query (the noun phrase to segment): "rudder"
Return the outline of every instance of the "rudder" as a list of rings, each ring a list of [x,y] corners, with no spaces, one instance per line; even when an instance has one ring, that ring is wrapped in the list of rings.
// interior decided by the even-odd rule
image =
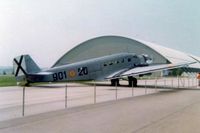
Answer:
[[[15,58],[14,58],[13,62],[14,74],[17,80],[20,81],[24,80],[25,81],[28,74],[36,73],[41,71],[41,69],[39,67],[33,60],[29,55],[22,55],[20,56],[19,56]]]

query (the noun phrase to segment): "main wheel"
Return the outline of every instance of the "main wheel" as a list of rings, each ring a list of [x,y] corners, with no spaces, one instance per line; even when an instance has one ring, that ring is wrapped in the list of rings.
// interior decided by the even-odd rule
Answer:
[[[112,79],[111,82],[111,86],[117,86],[115,85],[119,86],[120,84],[119,83],[119,79]]]
[[[137,79],[133,77],[128,77],[129,86],[131,87],[134,86],[132,87],[137,87]]]

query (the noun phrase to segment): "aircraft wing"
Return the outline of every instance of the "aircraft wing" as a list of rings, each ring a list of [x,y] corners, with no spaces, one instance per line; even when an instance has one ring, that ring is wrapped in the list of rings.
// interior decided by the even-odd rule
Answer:
[[[106,78],[108,79],[112,79],[125,77],[130,76],[138,76],[138,75],[151,73],[164,70],[168,70],[178,68],[184,67],[188,67],[188,65],[196,63],[197,62],[191,62],[189,63],[170,64],[162,64],[158,65],[146,66],[133,68],[119,73],[116,73]]]
[[[122,69],[113,73],[107,77],[105,78],[107,79],[111,79],[115,77],[120,77],[121,75],[122,74],[127,71],[131,69],[125,68],[127,69]]]

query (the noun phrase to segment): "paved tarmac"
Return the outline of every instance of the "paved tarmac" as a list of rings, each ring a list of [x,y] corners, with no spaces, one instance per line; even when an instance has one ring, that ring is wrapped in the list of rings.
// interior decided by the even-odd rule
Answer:
[[[27,87],[25,90],[25,116],[47,112],[52,111],[63,109],[65,108],[65,88],[66,84],[49,84],[51,85],[46,85]],[[118,87],[116,92],[116,87],[112,87],[109,82],[105,82],[101,83],[97,83],[96,88],[96,103],[98,103],[106,101],[110,101],[134,96],[138,96],[147,94],[156,93],[159,89],[152,88],[148,89],[144,87],[137,88],[133,88],[126,86],[127,82],[121,82],[122,86]],[[15,118],[22,117],[22,107],[23,91],[23,87],[8,87],[0,88],[0,121],[2,121]],[[94,104],[95,100],[94,99],[94,87],[93,83],[87,84],[68,83],[67,86],[67,108],[70,108],[78,106],[90,104]]]
[[[1,120],[0,125],[0,133],[41,133],[45,132],[52,133],[64,133],[68,132],[73,133],[103,133],[101,132],[108,133],[152,133],[192,133],[200,133],[200,89],[195,87],[187,89],[186,84],[184,89],[179,86],[180,88],[173,89],[166,86],[161,88],[156,87],[156,88],[149,86],[147,90],[141,87],[134,90],[134,95],[138,95],[135,97],[131,97],[132,93],[132,88],[124,86],[119,87],[117,93],[118,99],[116,102],[116,90],[112,87],[102,85],[98,85],[98,93],[97,104],[93,104],[94,100],[94,88],[90,87],[77,84],[69,84],[69,87],[74,89],[69,89],[69,99],[68,104],[69,108],[64,109],[64,94],[65,90],[63,89],[64,85],[54,85],[40,88],[40,87],[29,88],[25,96],[30,99],[26,100],[25,117],[21,117],[21,101],[19,97],[21,98],[21,88],[9,88],[0,90],[1,97],[0,102],[0,115]],[[146,90],[148,95],[144,95]],[[60,110],[58,111],[51,111],[53,110]],[[57,89],[53,88],[56,86]]]

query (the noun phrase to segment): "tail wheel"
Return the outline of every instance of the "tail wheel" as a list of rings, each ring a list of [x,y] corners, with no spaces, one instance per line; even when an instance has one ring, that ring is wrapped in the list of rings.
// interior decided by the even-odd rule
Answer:
[[[120,84],[119,83],[119,79],[112,79],[111,82],[111,86],[117,86],[115,85],[119,86]]]
[[[133,77],[128,77],[129,86],[131,87],[134,86],[132,87],[137,87],[137,79]]]

